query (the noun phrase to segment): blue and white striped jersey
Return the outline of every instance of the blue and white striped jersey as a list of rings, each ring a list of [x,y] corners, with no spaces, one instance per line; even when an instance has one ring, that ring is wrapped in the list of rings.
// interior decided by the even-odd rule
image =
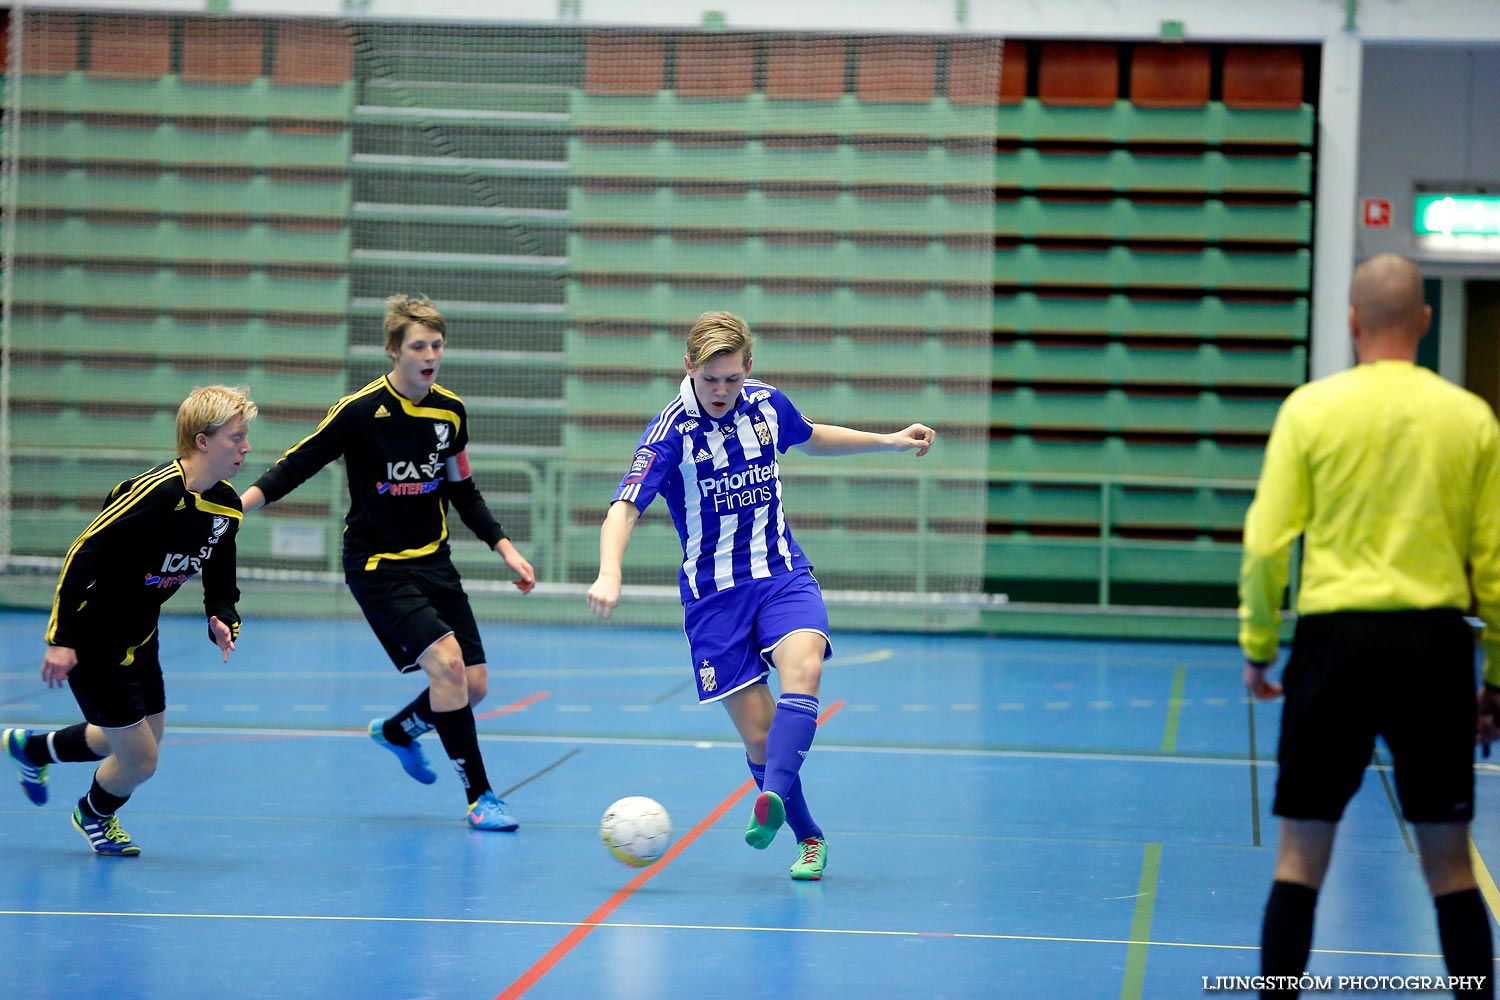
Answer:
[[[664,497],[683,546],[680,586],[683,603],[759,578],[765,578],[812,566],[791,535],[783,513],[777,455],[810,438],[813,425],[778,388],[747,377],[734,410],[718,421],[702,412],[689,377],[684,377],[678,395],[648,426],[613,499],[630,501],[643,512],[658,494]]]

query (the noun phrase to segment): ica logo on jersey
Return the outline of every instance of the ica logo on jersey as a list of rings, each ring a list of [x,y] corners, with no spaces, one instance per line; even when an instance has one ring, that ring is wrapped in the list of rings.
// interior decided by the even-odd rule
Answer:
[[[430,452],[425,462],[399,460],[387,463],[387,481],[376,483],[377,493],[381,495],[404,496],[423,495],[437,490],[443,478],[439,475],[440,462],[439,452]]]
[[[229,527],[230,518],[216,514],[212,519],[210,536],[207,541],[195,554],[169,553],[165,554],[159,574],[147,572],[145,580],[145,586],[164,587],[180,586],[201,570],[203,563],[210,558],[216,546]]]

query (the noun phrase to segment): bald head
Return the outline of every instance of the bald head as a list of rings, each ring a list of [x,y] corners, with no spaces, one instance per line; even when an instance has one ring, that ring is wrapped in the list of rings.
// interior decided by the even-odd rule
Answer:
[[[1403,334],[1415,341],[1425,332],[1429,315],[1424,299],[1422,277],[1415,264],[1403,257],[1393,254],[1381,254],[1359,265],[1354,272],[1350,288],[1350,304],[1354,320],[1366,335]]]

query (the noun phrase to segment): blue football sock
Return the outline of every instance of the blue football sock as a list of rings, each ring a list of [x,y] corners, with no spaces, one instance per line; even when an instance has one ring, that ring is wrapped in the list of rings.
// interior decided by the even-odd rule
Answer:
[[[800,694],[783,694],[777,702],[768,736],[765,790],[772,791],[785,799],[812,745],[817,728],[818,700],[815,696]]]
[[[783,797],[787,823],[799,843],[809,837],[823,838],[823,832],[811,815],[803,794],[799,774],[787,796]],[[759,789],[763,789],[766,770],[765,765],[758,765],[750,761],[747,756],[747,765]]]

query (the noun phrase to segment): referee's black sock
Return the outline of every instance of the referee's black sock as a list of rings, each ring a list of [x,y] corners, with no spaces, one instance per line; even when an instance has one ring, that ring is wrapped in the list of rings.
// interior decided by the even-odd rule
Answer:
[[[435,729],[435,720],[430,698],[430,689],[425,689],[410,703],[384,722],[382,728],[383,734],[388,743],[399,746],[407,746],[415,739]]]
[[[82,812],[95,818],[104,818],[114,815],[129,800],[130,796],[118,796],[103,789],[98,781],[96,772],[89,791],[78,803]]]
[[[485,792],[491,790],[477,740],[477,731],[471,706],[466,705],[459,709],[443,712],[436,711],[432,713],[434,725],[446,753],[458,774],[466,795],[466,805],[472,804]]]
[[[102,760],[106,755],[96,753],[88,747],[86,739],[87,723],[80,723],[49,733],[32,734],[25,742],[25,754],[32,763],[39,765],[51,762],[89,762]]]
[[[1263,975],[1300,977],[1304,972],[1310,954],[1318,890],[1301,884],[1278,880],[1273,883],[1264,914],[1261,949],[1261,971]],[[1261,1000],[1275,1000],[1298,997],[1298,989],[1261,990]]]
[[[1446,966],[1451,976],[1467,977],[1473,987],[1454,990],[1454,996],[1461,998],[1493,998],[1493,949],[1488,916],[1480,893],[1477,888],[1443,894],[1434,898],[1439,936]]]

